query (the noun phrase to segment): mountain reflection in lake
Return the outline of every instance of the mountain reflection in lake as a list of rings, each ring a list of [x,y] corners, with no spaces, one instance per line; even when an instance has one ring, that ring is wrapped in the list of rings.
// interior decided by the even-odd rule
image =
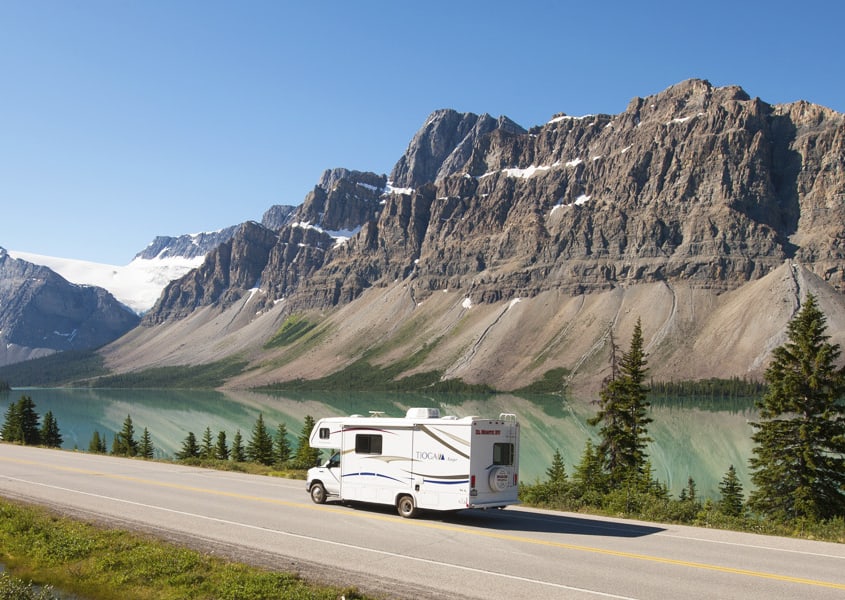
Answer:
[[[40,416],[51,410],[58,422],[66,449],[87,450],[94,430],[105,436],[109,450],[115,433],[121,429],[127,415],[131,415],[137,438],[148,428],[158,457],[173,457],[190,430],[199,441],[208,426],[216,442],[217,433],[225,430],[229,443],[239,429],[246,445],[260,413],[271,433],[283,421],[294,448],[306,415],[316,418],[381,411],[387,416],[401,416],[412,406],[439,407],[443,415],[495,417],[503,412],[516,413],[521,425],[520,478],[527,483],[542,479],[556,449],[564,456],[570,476],[579,461],[587,438],[596,439],[597,429],[586,423],[596,412],[596,406],[584,401],[574,401],[555,396],[517,396],[505,394],[472,397],[464,395],[392,393],[295,392],[278,395],[240,391],[73,389],[15,389],[5,397],[0,396],[0,407],[4,411],[22,395],[31,395]],[[699,495],[718,499],[718,483],[733,464],[747,492],[750,487],[747,464],[752,449],[750,421],[756,418],[748,403],[679,403],[653,400],[649,433],[654,440],[647,448],[657,479],[668,484],[675,496],[686,486],[688,477],[694,478]]]

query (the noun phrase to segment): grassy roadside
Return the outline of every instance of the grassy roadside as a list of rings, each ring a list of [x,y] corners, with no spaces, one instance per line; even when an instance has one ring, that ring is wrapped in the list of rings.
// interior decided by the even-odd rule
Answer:
[[[194,600],[254,600],[303,599],[348,600],[366,598],[355,590],[314,585],[293,574],[265,570],[226,560],[159,541],[151,537],[124,531],[103,528],[76,520],[58,516],[44,508],[24,505],[0,497],[0,560],[14,578],[53,586],[57,589],[92,600]]]

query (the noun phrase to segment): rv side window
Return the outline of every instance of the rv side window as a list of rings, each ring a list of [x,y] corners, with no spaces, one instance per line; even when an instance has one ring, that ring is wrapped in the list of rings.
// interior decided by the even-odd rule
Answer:
[[[514,453],[514,445],[511,443],[494,443],[493,452],[493,465],[513,465]]]
[[[356,434],[355,450],[356,454],[382,454],[382,435],[360,434]]]
[[[330,437],[330,429],[326,427],[324,427],[319,429],[319,439],[323,439],[323,440],[331,438]]]

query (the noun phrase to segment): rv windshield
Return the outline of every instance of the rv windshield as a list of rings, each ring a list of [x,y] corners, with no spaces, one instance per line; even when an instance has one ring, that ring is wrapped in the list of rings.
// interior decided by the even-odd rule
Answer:
[[[334,452],[326,464],[327,468],[334,468],[340,466],[340,452]]]

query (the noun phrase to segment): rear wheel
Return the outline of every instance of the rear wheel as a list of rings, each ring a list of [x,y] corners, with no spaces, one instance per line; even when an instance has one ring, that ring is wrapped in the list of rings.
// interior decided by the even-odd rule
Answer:
[[[310,489],[310,495],[313,502],[317,504],[324,504],[326,501],[326,497],[327,495],[324,486],[319,482],[315,482]]]
[[[412,518],[418,513],[412,497],[407,495],[405,495],[400,497],[397,503],[397,510],[399,515],[404,518]]]

